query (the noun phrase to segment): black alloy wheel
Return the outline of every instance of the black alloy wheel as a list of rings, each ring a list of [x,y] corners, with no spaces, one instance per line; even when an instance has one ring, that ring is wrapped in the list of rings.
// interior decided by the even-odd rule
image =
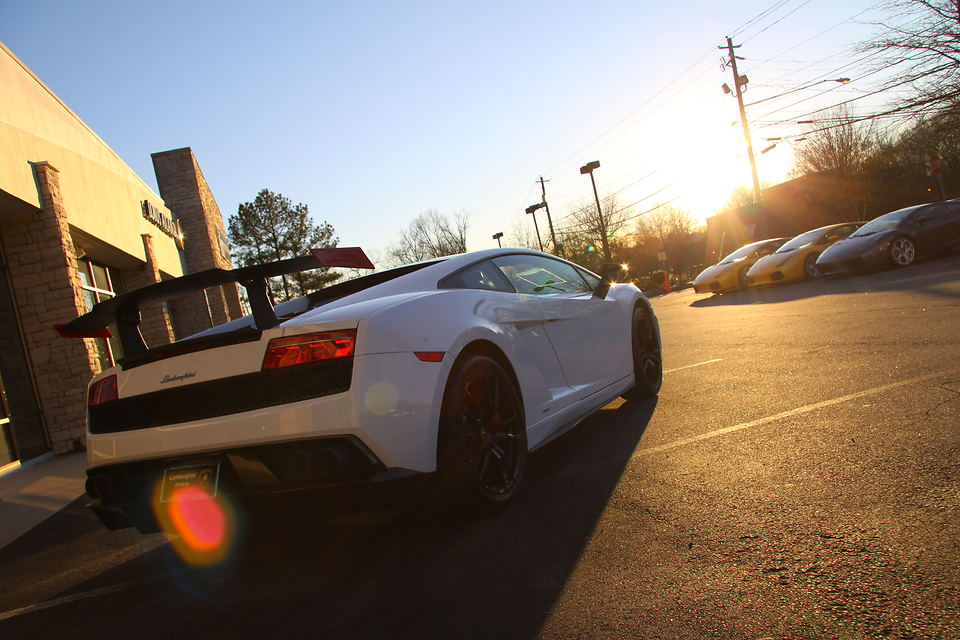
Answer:
[[[488,356],[477,354],[468,357],[456,365],[447,383],[441,414],[438,448],[438,469],[446,506],[458,510],[469,508],[485,511],[495,510],[507,504],[516,494],[523,480],[527,459],[527,438],[522,403],[512,380],[500,364]]]
[[[894,266],[901,267],[909,266],[915,261],[917,253],[915,243],[909,238],[905,236],[899,236],[892,241],[889,248],[889,257],[891,262]]]
[[[816,264],[816,261],[820,254],[809,254],[804,261],[804,276],[808,279],[814,279],[818,278],[822,275],[819,270]]]
[[[621,395],[626,399],[634,400],[652,397],[658,394],[662,385],[662,356],[659,342],[651,319],[645,309],[638,305],[633,310],[633,321],[632,346],[636,383],[634,387]]]

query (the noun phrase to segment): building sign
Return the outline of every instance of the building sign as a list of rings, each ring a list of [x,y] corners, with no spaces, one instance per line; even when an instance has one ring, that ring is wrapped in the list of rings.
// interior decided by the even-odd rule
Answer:
[[[174,239],[178,248],[182,250],[184,237],[179,220],[174,220],[150,202],[145,199],[142,203],[142,211],[143,217],[149,221],[170,237]]]

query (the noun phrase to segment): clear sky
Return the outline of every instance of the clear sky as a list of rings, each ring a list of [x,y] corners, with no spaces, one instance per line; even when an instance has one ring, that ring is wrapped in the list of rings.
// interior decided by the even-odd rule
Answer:
[[[748,107],[762,183],[784,180],[793,148],[786,141],[761,156],[767,137],[800,134],[804,125],[766,123],[801,119],[808,112],[870,90],[870,61],[850,48],[875,29],[865,22],[880,15],[869,0],[681,0],[677,2],[600,1],[291,2],[174,0],[155,2],[37,0],[0,4],[0,39],[154,188],[150,152],[191,146],[226,218],[265,187],[308,205],[315,219],[331,222],[344,246],[360,245],[380,254],[415,216],[429,209],[470,212],[469,249],[495,246],[491,234],[531,223],[523,208],[539,201],[538,175],[549,179],[547,195],[558,228],[572,205],[592,197],[589,181],[577,168],[590,160],[601,161],[596,177],[601,198],[613,195],[638,213],[672,199],[702,219],[724,204],[734,187],[751,183],[735,100],[723,94],[720,84],[733,82],[717,48],[729,34],[740,44],[740,72],[749,75],[747,103],[820,82],[816,86]],[[821,81],[840,77],[855,80],[847,85]]]

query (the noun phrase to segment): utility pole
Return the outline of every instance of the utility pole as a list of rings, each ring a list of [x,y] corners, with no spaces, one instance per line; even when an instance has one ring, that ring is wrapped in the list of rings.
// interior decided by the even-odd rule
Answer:
[[[742,45],[733,45],[732,38],[728,36],[726,48],[722,46],[717,49],[727,49],[729,56],[734,78],[734,90],[738,102],[739,110],[751,168],[755,199],[759,203],[761,196],[761,192],[748,122],[746,117],[743,99],[742,87],[746,85],[748,81],[747,77],[739,75],[736,62],[737,58],[735,54],[734,49],[738,48]],[[724,85],[725,92],[730,90]]]
[[[541,175],[538,181],[541,186],[543,207],[544,207],[548,218],[548,222],[552,241],[554,254],[559,255],[560,250],[556,239],[553,225],[545,195],[545,182],[550,180],[545,180]]]

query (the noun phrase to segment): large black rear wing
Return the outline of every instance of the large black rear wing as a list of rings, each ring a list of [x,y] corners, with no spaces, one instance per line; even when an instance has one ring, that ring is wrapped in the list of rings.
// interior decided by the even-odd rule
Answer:
[[[91,311],[65,324],[53,325],[61,337],[111,337],[107,327],[115,322],[122,347],[126,356],[134,356],[147,352],[147,346],[140,331],[141,307],[147,303],[165,300],[224,284],[237,283],[245,288],[257,329],[264,330],[277,326],[279,321],[268,295],[267,278],[327,267],[339,267],[373,269],[373,265],[360,247],[311,249],[311,255],[230,270],[212,269],[164,281],[114,297],[96,304]]]

